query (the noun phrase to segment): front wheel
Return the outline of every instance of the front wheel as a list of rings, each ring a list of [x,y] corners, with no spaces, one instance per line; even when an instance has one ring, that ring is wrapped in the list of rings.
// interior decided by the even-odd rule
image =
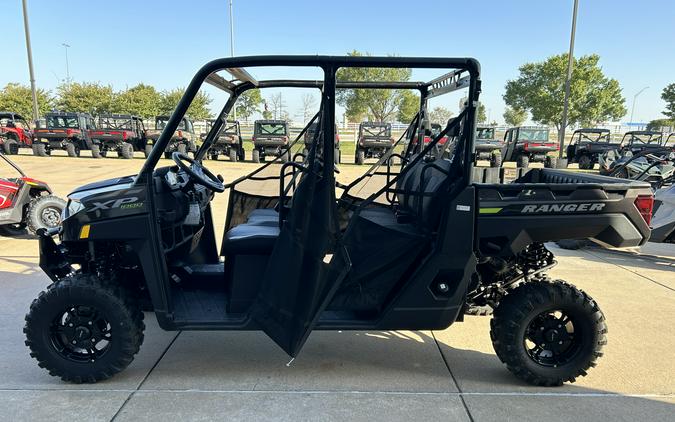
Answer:
[[[46,145],[42,143],[34,143],[32,146],[33,155],[36,156],[42,157],[46,157],[48,155]]]
[[[133,159],[133,155],[134,151],[132,145],[128,143],[124,143],[120,148],[118,155],[120,158],[127,159]]]
[[[75,274],[51,285],[34,300],[25,319],[24,333],[33,358],[52,375],[73,383],[92,383],[109,378],[129,365],[143,342],[143,315],[137,303],[119,285],[103,282],[94,276],[86,274]]]
[[[556,157],[551,156],[547,156],[544,164],[546,168],[549,168],[556,169],[558,165],[558,158]]]
[[[67,154],[70,157],[77,157],[79,154],[76,147],[73,143],[67,143],[65,147]]]
[[[578,160],[578,163],[579,169],[586,169],[584,170],[592,169],[594,165],[592,160],[590,156],[585,154],[581,156],[580,156]]]
[[[3,143],[3,149],[6,155],[13,155],[18,154],[19,145],[17,141],[15,139],[11,138],[6,138]]]
[[[490,163],[490,167],[495,168],[501,167],[502,163],[502,157],[500,153],[492,153],[491,156]]]
[[[531,384],[541,386],[558,386],[567,381],[574,382],[576,378],[587,374],[587,370],[596,365],[596,361],[602,354],[602,349],[606,342],[607,329],[604,316],[593,299],[581,290],[561,280],[550,281],[543,280],[523,284],[510,291],[500,302],[491,321],[491,337],[494,349],[499,358],[515,376]]]
[[[260,163],[260,151],[256,149],[255,148],[252,152],[252,161],[255,163]]]
[[[103,156],[101,151],[101,147],[98,145],[95,144],[91,146],[91,152],[92,158],[102,158]]]
[[[229,151],[229,160],[232,162],[237,162],[238,160],[238,156],[237,152],[235,148],[230,148]]]
[[[518,156],[516,163],[517,168],[528,168],[529,166],[529,158],[527,155],[523,154],[523,155]]]
[[[150,154],[152,150],[153,146],[151,145],[145,145],[144,150],[144,155],[146,159]]]
[[[363,150],[359,150],[356,152],[355,163],[358,165],[363,165],[365,161],[365,153]]]

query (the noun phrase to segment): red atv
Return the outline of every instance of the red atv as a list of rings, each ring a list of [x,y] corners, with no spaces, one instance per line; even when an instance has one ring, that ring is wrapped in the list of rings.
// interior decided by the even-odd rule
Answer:
[[[61,222],[61,214],[66,205],[65,200],[52,195],[52,191],[46,183],[27,177],[16,164],[11,161],[5,154],[0,153],[0,227],[6,234],[13,235],[20,234],[26,228],[35,235],[38,229],[57,227]]]
[[[6,154],[17,154],[20,147],[32,147],[33,133],[25,119],[21,115],[11,112],[0,112],[0,144],[2,147],[2,151]]]

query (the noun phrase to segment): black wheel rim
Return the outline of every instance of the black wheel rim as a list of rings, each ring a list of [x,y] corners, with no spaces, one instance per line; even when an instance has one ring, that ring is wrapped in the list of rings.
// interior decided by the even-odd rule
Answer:
[[[101,312],[92,306],[76,305],[70,307],[59,314],[54,320],[50,329],[51,342],[56,352],[64,358],[71,361],[81,363],[94,362],[104,356],[110,348],[112,340],[112,327]]]
[[[532,319],[525,331],[524,346],[529,357],[538,364],[549,367],[556,367],[564,365],[574,360],[580,351],[582,342],[582,336],[580,325],[575,319],[565,312],[560,310],[553,310],[540,313]]]

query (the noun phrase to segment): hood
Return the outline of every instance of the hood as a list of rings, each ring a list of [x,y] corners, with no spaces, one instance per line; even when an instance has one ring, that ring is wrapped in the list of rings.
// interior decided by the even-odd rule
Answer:
[[[79,187],[72,191],[67,198],[79,200],[92,194],[96,194],[125,188],[129,188],[135,179],[135,176],[125,176],[91,183]]]

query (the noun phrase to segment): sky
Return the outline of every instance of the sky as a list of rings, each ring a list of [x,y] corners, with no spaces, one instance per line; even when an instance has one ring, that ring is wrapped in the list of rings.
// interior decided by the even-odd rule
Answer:
[[[473,57],[481,61],[483,88],[481,98],[492,119],[502,123],[504,85],[507,80],[517,78],[519,65],[568,51],[573,0],[447,1],[435,0],[342,0],[338,2],[297,0],[234,0],[235,55],[284,54],[318,54],[343,55],[355,49],[377,55]],[[69,44],[68,53],[70,76],[73,81],[101,82],[120,90],[143,81],[161,90],[185,86],[199,67],[211,59],[230,55],[230,33],[227,0],[135,0],[102,1],[98,0],[28,0],[29,14],[36,79],[39,87],[52,90],[66,77],[65,43]],[[575,56],[598,53],[605,75],[620,81],[629,115],[634,95],[644,87],[649,87],[636,100],[634,122],[660,118],[665,103],[660,99],[662,88],[675,81],[675,3],[670,0],[580,0],[575,51]],[[3,63],[0,67],[0,87],[11,81],[29,85],[29,79],[20,0],[2,0],[4,22],[0,29],[0,39],[4,40]],[[300,107],[300,95],[286,97],[286,103],[291,115],[297,115]]]

